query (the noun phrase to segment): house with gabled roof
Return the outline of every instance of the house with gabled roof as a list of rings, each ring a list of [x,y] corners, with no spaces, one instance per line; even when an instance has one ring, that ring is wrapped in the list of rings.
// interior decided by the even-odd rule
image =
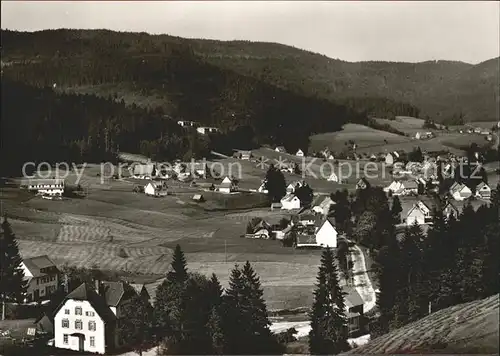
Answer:
[[[57,290],[59,283],[59,278],[60,272],[53,261],[47,256],[47,255],[35,256],[37,257],[25,258],[20,265],[23,270],[25,279],[27,283],[26,300],[28,301],[36,301],[46,299]]]
[[[405,195],[417,195],[418,193],[418,183],[415,181],[413,180],[410,180],[402,182],[403,187],[403,191],[402,194]]]
[[[452,216],[456,219],[457,219],[460,213],[460,211],[451,201],[447,201],[443,209],[443,215],[448,219]]]
[[[357,190],[362,189],[360,190],[368,189],[370,187],[370,183],[368,181],[365,177],[363,177],[359,179],[356,185],[356,188]]]
[[[344,294],[347,321],[348,331],[348,336],[353,337],[364,334],[365,329],[364,306],[364,302],[361,296],[354,287],[345,285],[341,287]]]
[[[314,212],[321,214],[326,215],[330,212],[330,207],[336,203],[331,199],[332,198],[328,195],[316,195],[311,203],[311,207]]]
[[[316,238],[316,241],[319,246],[325,247],[336,248],[337,246],[337,240],[338,234],[335,225],[334,220],[329,218],[324,219],[316,221],[317,229],[315,234]]]
[[[295,189],[303,186],[304,184],[304,182],[302,181],[294,181],[296,182],[292,182],[287,186],[286,191],[287,193],[291,193],[295,192]]]
[[[456,182],[451,186],[449,191],[451,196],[457,201],[462,201],[471,197],[472,193],[471,189],[464,184],[462,183]]]
[[[233,180],[226,176],[222,181],[218,188],[218,191],[224,193],[231,193],[237,191],[238,189],[237,185],[235,184]]]
[[[304,152],[300,149],[298,149],[296,153],[296,156],[299,157],[304,157]]]
[[[61,196],[63,195],[65,188],[65,180],[60,178],[48,179],[33,178],[31,179],[22,180],[21,185],[22,187],[26,187],[29,191],[32,191],[42,195]]]
[[[426,224],[432,221],[432,211],[430,207],[422,201],[420,200],[414,204],[412,208],[408,211],[406,219],[406,225],[409,226],[413,225],[415,222],[420,225]]]
[[[491,197],[491,188],[485,182],[481,182],[481,183],[477,185],[476,190],[476,197],[489,200]]]
[[[327,179],[327,181],[335,182],[339,182],[339,179],[336,173],[334,172],[333,171]]]
[[[281,202],[281,209],[286,210],[296,210],[300,209],[301,205],[301,201],[300,200],[297,196],[292,193],[289,193],[283,197],[280,202]]]
[[[286,153],[286,150],[284,146],[278,146],[275,148],[275,152],[284,153]]]
[[[387,193],[392,193],[392,195],[402,195],[404,188],[404,186],[401,181],[397,180],[393,180],[390,185],[382,189]]]
[[[163,197],[168,195],[168,189],[167,185],[163,182],[159,181],[150,181],[144,188],[144,193],[147,195],[155,197]]]
[[[265,180],[263,180],[260,185],[258,189],[257,188],[257,192],[266,194],[268,193],[268,189],[266,187],[267,181]]]

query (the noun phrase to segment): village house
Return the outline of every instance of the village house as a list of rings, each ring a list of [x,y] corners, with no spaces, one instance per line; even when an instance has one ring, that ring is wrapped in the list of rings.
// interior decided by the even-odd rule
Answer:
[[[134,289],[138,296],[139,295],[140,296],[146,301],[150,304],[151,304],[151,296],[148,290],[147,289],[145,284],[139,284],[131,283],[130,286]]]
[[[304,152],[300,149],[298,149],[297,153],[296,151],[296,156],[299,157],[304,157]]]
[[[42,255],[37,257],[25,258],[21,264],[21,267],[24,273],[24,277],[27,283],[26,300],[28,302],[46,299],[57,290],[59,283],[59,271],[54,262],[46,255]]]
[[[476,190],[476,197],[489,200],[491,197],[491,189],[485,182],[481,182],[481,183],[477,185]]]
[[[364,334],[365,329],[364,308],[364,303],[362,298],[355,288],[351,286],[344,285],[342,288],[344,295],[345,304],[348,329],[348,335],[351,337],[355,337]]]
[[[250,160],[252,157],[252,152],[250,151],[240,151],[239,154],[239,159],[244,160]]]
[[[339,179],[336,173],[334,172],[332,172],[328,178],[327,181],[334,182],[339,182]]]
[[[228,177],[226,176],[221,183],[218,188],[218,190],[219,192],[228,194],[234,192],[238,190],[238,188],[234,181]]]
[[[418,131],[415,135],[415,139],[420,140],[421,137],[421,133],[419,132]]]
[[[304,182],[300,181],[296,181],[291,183],[287,186],[286,191],[288,193],[294,193],[295,191],[295,189],[302,187],[304,184]]]
[[[37,193],[37,194],[55,196],[62,196],[64,192],[65,187],[65,183],[64,179],[54,178],[56,179],[31,179],[22,182],[22,186],[27,188],[29,191],[33,191]]]
[[[205,200],[204,196],[201,194],[195,194],[192,198],[193,201],[200,203],[204,202]]]
[[[367,179],[363,177],[359,179],[356,185],[356,190],[362,190],[370,188],[370,184]]]
[[[153,181],[144,186],[144,193],[147,195],[155,197],[163,197],[168,195],[168,189],[167,185],[163,182],[157,181]]]
[[[459,209],[450,201],[447,201],[443,210],[443,215],[448,219],[452,216],[456,219],[457,219],[460,213]]]
[[[389,166],[393,165],[395,161],[394,156],[392,153],[387,153],[385,157],[385,164]]]
[[[149,163],[145,164],[137,164],[133,166],[133,177],[137,179],[151,179],[157,175],[156,168],[154,164],[152,163]]]
[[[195,127],[197,126],[196,122],[192,121],[178,120],[177,123],[178,125],[184,128],[188,128]]]
[[[326,218],[328,219],[316,220],[316,225],[317,229],[315,234],[316,238],[316,241],[319,246],[325,247],[336,248],[337,246],[337,240],[338,234],[336,230],[335,225],[332,219]]]
[[[307,226],[314,225],[316,220],[316,215],[311,211],[307,211],[300,214],[299,215],[298,223],[303,226]]]
[[[282,203],[280,202],[273,202],[270,207],[271,211],[275,210],[276,209],[282,209]]]
[[[257,188],[257,192],[261,193],[266,194],[268,193],[268,189],[266,188],[266,184],[267,184],[266,180],[263,180],[260,185],[258,189]]]
[[[404,181],[403,184],[403,190],[402,195],[418,195],[418,184],[416,181],[410,180],[408,181]]]
[[[281,200],[281,209],[286,210],[291,210],[300,209],[301,205],[300,199],[295,195],[292,193],[288,193],[288,194],[284,196]]]
[[[331,206],[335,204],[335,203],[331,198],[329,195],[316,195],[311,204],[312,210],[316,213],[324,215],[328,215]]]
[[[282,153],[286,153],[286,150],[284,146],[278,146],[275,148],[275,152]]]
[[[383,187],[384,192],[394,195],[402,195],[404,188],[404,186],[402,182],[398,180],[393,180],[390,185],[384,188]]]
[[[219,129],[214,127],[211,127],[201,126],[196,128],[197,132],[203,135],[209,134],[213,134],[219,132]]]
[[[409,226],[413,225],[415,222],[420,225],[429,223],[432,219],[431,209],[422,201],[420,200],[414,204],[412,208],[408,211],[406,219],[406,225]]]
[[[178,173],[188,172],[193,176],[204,178],[206,177],[207,173],[208,167],[206,162],[197,162],[193,161],[191,162],[187,162],[180,167],[184,167],[184,171]]]
[[[472,193],[471,189],[464,184],[456,182],[450,187],[449,191],[450,195],[457,201],[462,201],[471,197]]]
[[[251,234],[261,239],[269,239],[270,237],[271,226],[264,220],[260,219],[258,223],[254,226],[252,228]]]

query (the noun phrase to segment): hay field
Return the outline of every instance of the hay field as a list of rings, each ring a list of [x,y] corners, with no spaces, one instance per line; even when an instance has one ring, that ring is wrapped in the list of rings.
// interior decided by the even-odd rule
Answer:
[[[358,147],[357,150],[373,148],[384,145],[386,139],[388,144],[392,144],[405,143],[411,140],[407,137],[402,136],[384,131],[374,129],[363,125],[355,124],[346,124],[341,131],[338,132],[324,133],[311,136],[310,151],[318,151],[322,150],[326,147],[335,152],[341,151],[345,149],[347,143],[352,139]]]

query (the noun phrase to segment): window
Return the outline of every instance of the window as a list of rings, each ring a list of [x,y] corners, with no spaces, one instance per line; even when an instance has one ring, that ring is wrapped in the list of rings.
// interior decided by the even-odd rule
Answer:
[[[64,334],[63,337],[63,342],[64,344],[68,344],[68,334]]]
[[[355,331],[359,329],[359,316],[356,316],[349,319],[349,327],[350,331]]]
[[[80,307],[75,307],[75,315],[82,315],[82,308]]]
[[[95,321],[89,321],[88,326],[89,331],[95,331],[96,329],[96,325]]]
[[[91,317],[95,316],[95,312],[91,311],[88,311],[84,314],[87,316],[91,316]]]
[[[65,312],[63,312],[67,315],[71,314],[70,313],[70,309],[65,309]]]
[[[62,327],[65,328],[69,328],[69,320],[67,319],[62,319]]]
[[[83,328],[83,324],[81,320],[76,320],[75,323],[75,329],[80,330],[84,329]]]
[[[91,347],[95,347],[95,338],[94,336],[90,336],[90,345]]]

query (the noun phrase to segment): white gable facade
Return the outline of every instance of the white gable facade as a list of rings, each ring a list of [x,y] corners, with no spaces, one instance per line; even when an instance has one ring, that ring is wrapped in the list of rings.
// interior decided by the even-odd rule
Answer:
[[[281,209],[285,210],[289,210],[300,209],[301,203],[300,205],[300,200],[297,196],[288,194],[280,200],[282,205]]]
[[[296,152],[296,156],[300,157],[304,157],[304,152],[300,149]]]
[[[329,176],[327,180],[333,182],[339,182],[338,176],[337,176],[333,171],[330,176]]]
[[[67,349],[77,351],[83,351],[104,354],[105,350],[106,331],[104,322],[89,302],[80,300],[68,299],[54,317],[54,346],[58,348]],[[71,336],[79,333],[81,336]]]
[[[485,199],[490,199],[491,197],[491,189],[487,184],[483,183],[482,183],[477,186],[476,195],[478,197]]]
[[[316,241],[319,246],[334,248],[338,247],[337,246],[337,238],[338,234],[335,228],[329,220],[325,220],[325,221],[321,226],[316,233]]]

